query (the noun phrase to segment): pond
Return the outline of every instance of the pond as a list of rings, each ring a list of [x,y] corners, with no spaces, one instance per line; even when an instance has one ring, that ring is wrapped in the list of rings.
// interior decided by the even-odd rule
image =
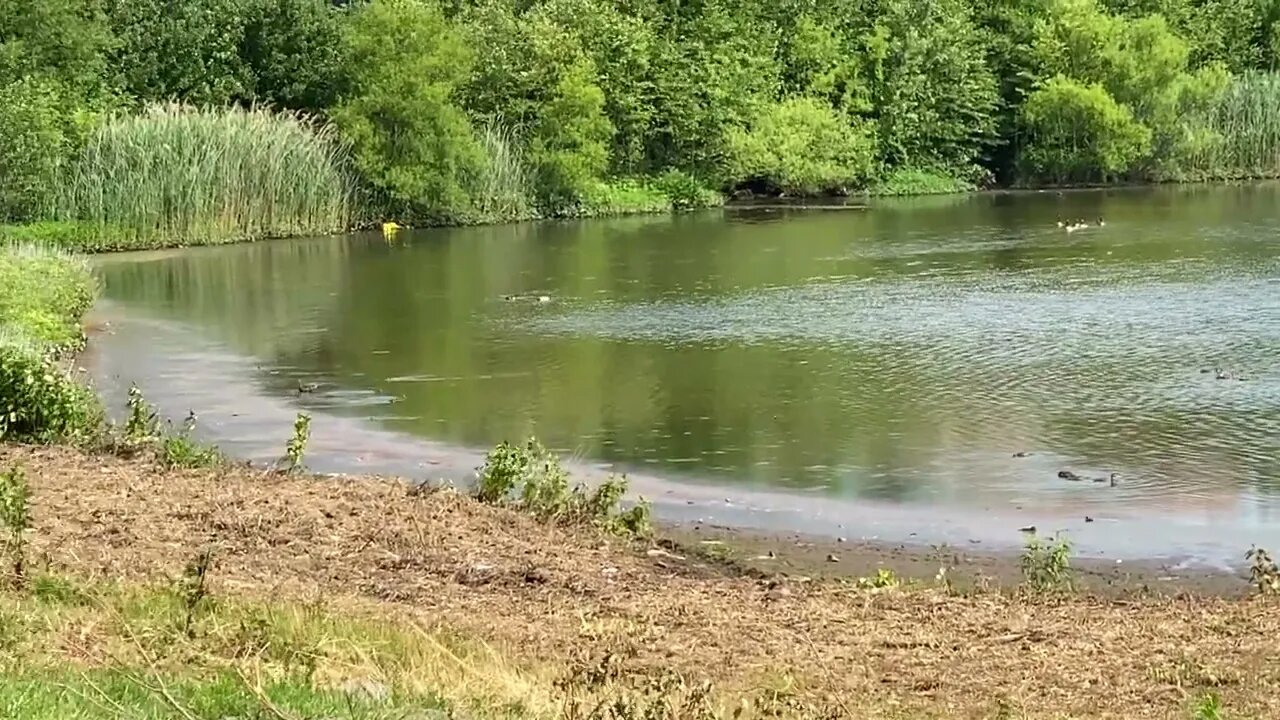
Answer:
[[[393,245],[372,234],[104,257],[99,265],[105,295],[98,311],[115,329],[94,341],[91,368],[114,406],[134,381],[172,417],[198,412],[207,437],[240,456],[280,454],[293,411],[311,410],[333,441],[318,446],[314,462],[334,469],[447,474],[470,470],[485,446],[532,435],[583,464],[653,479],[649,488],[704,519],[731,520],[700,505],[738,493],[773,525],[858,535],[858,522],[878,523],[875,538],[1017,543],[1023,522],[1074,533],[1097,552],[1168,553],[1217,562],[1239,557],[1250,543],[1280,542],[1280,185],[1016,193],[874,201],[859,209],[735,208],[693,215],[404,232]],[[1064,468],[1086,477],[1081,483],[1058,478]],[[1069,233],[1057,221],[1090,225]]]

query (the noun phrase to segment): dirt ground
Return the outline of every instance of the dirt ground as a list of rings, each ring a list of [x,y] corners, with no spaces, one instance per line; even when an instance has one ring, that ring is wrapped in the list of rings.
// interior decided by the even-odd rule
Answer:
[[[836,571],[847,558],[820,574],[826,548],[778,547],[772,560],[760,551],[767,539],[670,532],[668,541],[636,547],[586,530],[547,526],[512,511],[485,506],[450,491],[413,493],[401,482],[383,479],[282,477],[249,469],[163,472],[145,463],[63,449],[0,445],[0,469],[21,463],[32,485],[33,557],[53,570],[90,578],[156,581],[175,575],[197,551],[211,543],[216,547],[215,592],[342,602],[420,616],[506,649],[531,664],[563,664],[595,652],[620,652],[630,668],[673,668],[691,681],[710,680],[723,692],[782,685],[840,717],[1035,718],[1190,718],[1192,705],[1207,692],[1220,694],[1228,718],[1280,718],[1280,603],[1273,598],[1145,591],[1083,591],[1055,597],[1031,597],[978,582],[951,594],[934,587],[866,589]],[[932,575],[937,566],[917,557],[915,575]],[[989,560],[968,561],[973,578]],[[891,552],[874,562],[893,570]],[[840,552],[871,562],[852,548]]]

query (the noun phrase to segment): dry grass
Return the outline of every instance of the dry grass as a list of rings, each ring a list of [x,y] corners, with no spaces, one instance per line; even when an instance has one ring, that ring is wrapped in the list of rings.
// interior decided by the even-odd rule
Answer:
[[[432,636],[455,632],[481,654],[458,659],[459,675],[448,682],[476,686],[488,696],[517,697],[529,707],[554,708],[547,678],[576,661],[614,651],[636,673],[671,668],[693,682],[712,680],[723,697],[773,687],[848,717],[1032,718],[1091,717],[1140,718],[1189,717],[1189,706],[1208,689],[1222,695],[1227,717],[1280,717],[1280,667],[1274,641],[1280,634],[1280,608],[1272,599],[1164,598],[1104,599],[1080,595],[1040,600],[995,592],[957,598],[926,589],[862,589],[847,581],[747,577],[668,555],[652,555],[591,533],[551,526],[444,491],[411,494],[403,484],[370,478],[316,479],[263,474],[249,470],[166,472],[126,461],[63,450],[0,446],[0,467],[23,463],[32,484],[35,562],[86,579],[159,580],[177,573],[186,559],[210,542],[218,548],[214,596],[310,599],[431,629]],[[437,658],[423,661],[429,675],[447,665]]]

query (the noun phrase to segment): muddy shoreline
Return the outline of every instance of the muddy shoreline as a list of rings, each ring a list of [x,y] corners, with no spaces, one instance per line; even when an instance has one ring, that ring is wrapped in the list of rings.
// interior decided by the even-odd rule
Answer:
[[[1083,514],[1001,508],[934,510],[805,494],[679,481],[640,473],[627,473],[633,495],[650,501],[665,533],[687,553],[727,548],[729,558],[755,571],[808,576],[868,576],[885,567],[903,579],[933,581],[943,564],[957,586],[1012,586],[1021,581],[1020,556],[1028,535],[1020,529],[1035,524],[1043,538],[1060,534],[1073,543],[1073,561],[1083,589],[1100,592],[1192,593],[1234,597],[1248,591],[1243,547],[1161,554],[1157,549],[1163,540],[1186,539],[1198,528],[1168,527],[1144,517],[1100,517],[1086,521]],[[80,362],[111,413],[118,414],[130,383],[136,381],[163,416],[178,422],[192,409],[201,418],[197,438],[216,445],[231,458],[264,466],[277,459],[298,410],[311,411],[314,427],[307,465],[324,474],[403,477],[417,482],[467,484],[483,461],[484,451],[412,437],[327,411],[322,393],[290,399],[274,395],[262,387],[262,372],[252,359],[236,356],[190,329],[171,323],[127,315],[107,302],[94,309],[89,326],[95,330]],[[608,464],[569,460],[565,463],[575,479],[590,483],[627,469]]]

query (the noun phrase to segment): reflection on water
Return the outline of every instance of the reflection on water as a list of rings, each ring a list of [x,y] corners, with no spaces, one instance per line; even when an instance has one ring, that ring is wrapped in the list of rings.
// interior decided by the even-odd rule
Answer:
[[[278,397],[432,439],[475,447],[537,433],[548,444],[579,456],[694,482],[710,480],[938,506],[1046,505],[1212,514],[1259,527],[1271,525],[1280,475],[1280,186],[1016,194],[897,202],[838,212],[732,211],[684,217],[411,232],[391,247],[374,235],[249,245],[108,259],[101,267],[106,297],[127,315],[177,321],[260,363],[256,382]],[[1073,485],[1055,478],[1062,466],[1087,474],[1121,473],[1121,486]],[[1101,218],[1107,225],[1067,235],[1055,221]],[[297,398],[298,380],[321,383],[320,392]],[[1238,373],[1244,380],[1216,380],[1216,365]]]

